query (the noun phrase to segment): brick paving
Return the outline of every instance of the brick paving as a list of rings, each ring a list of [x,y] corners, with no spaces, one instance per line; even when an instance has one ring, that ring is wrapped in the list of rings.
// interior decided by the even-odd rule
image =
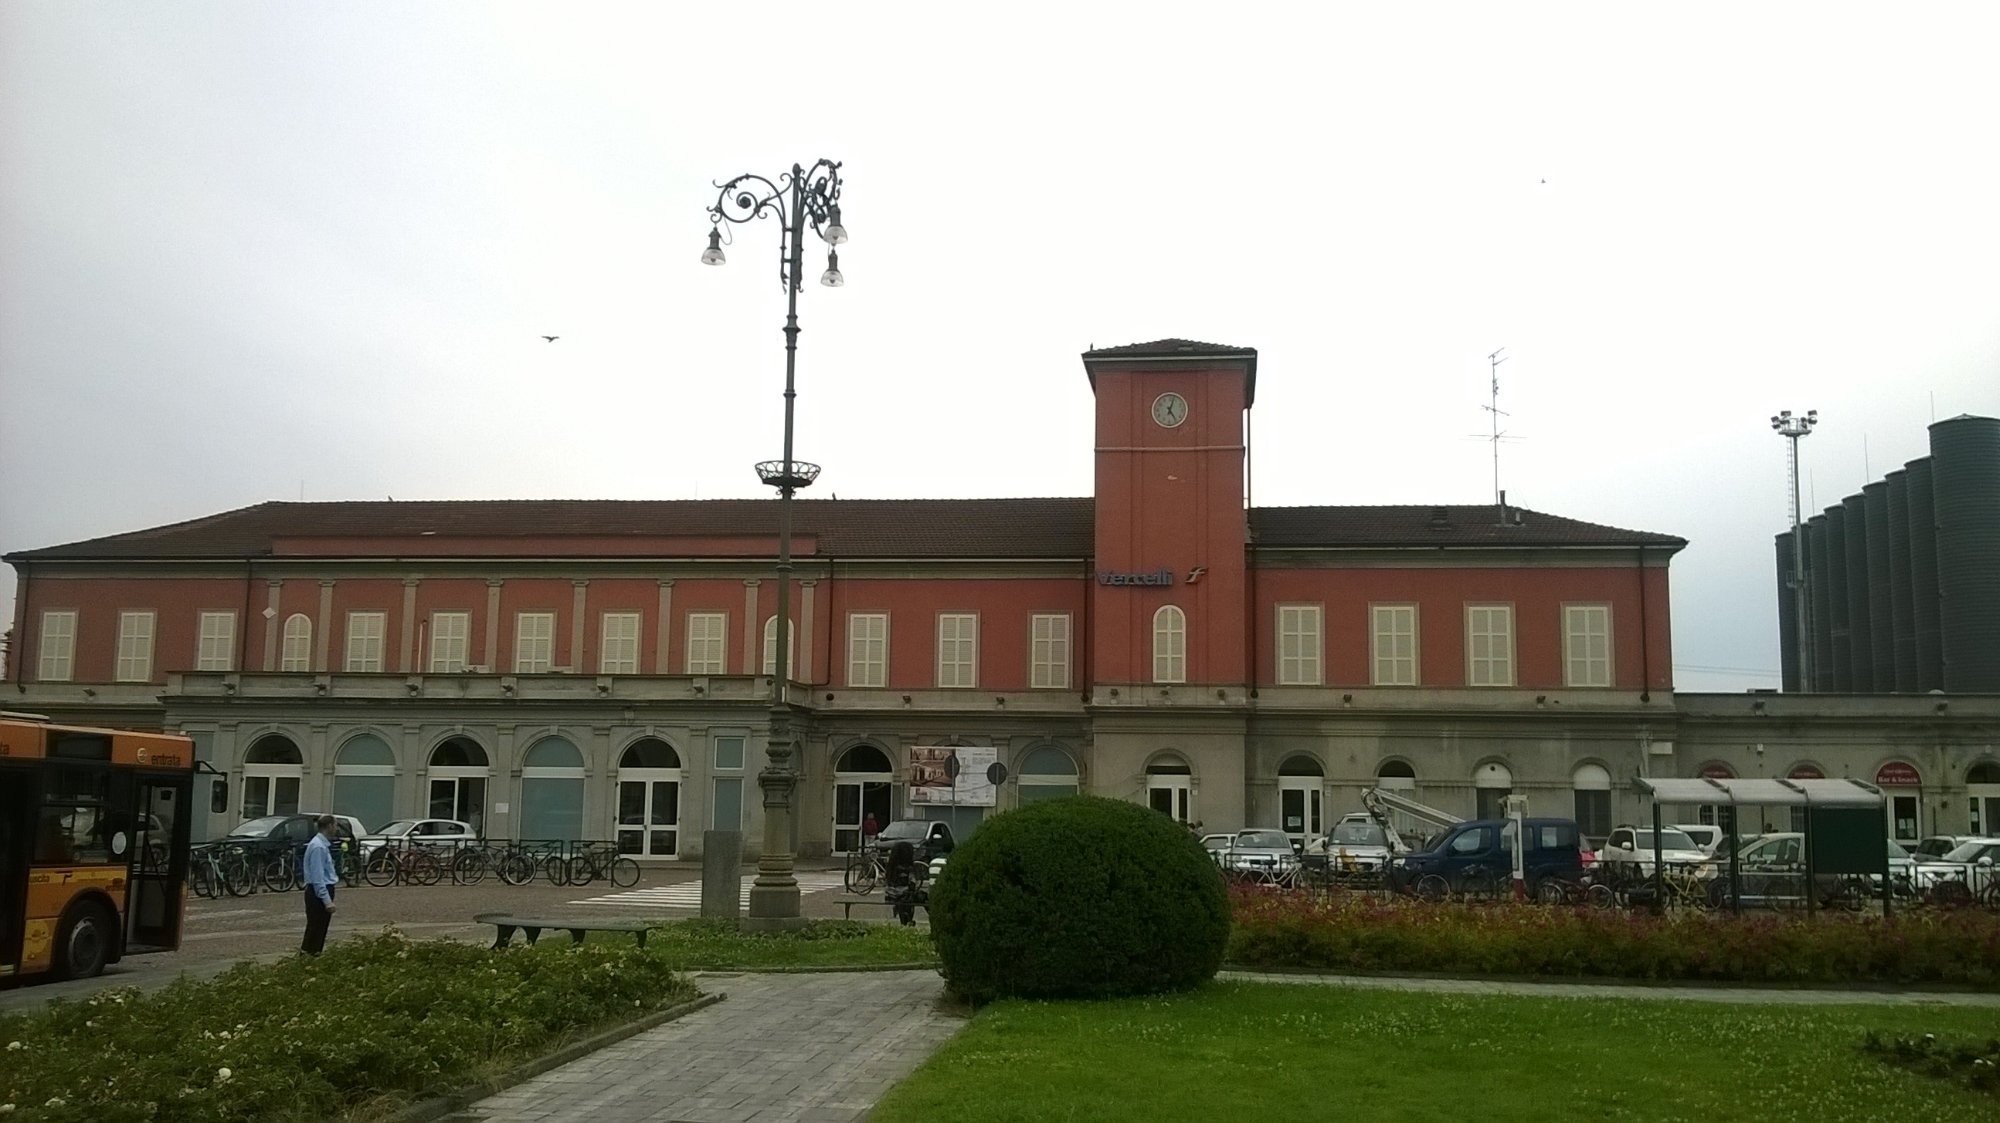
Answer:
[[[581,1119],[603,1123],[853,1123],[960,1027],[961,1018],[939,1011],[943,983],[934,971],[770,975],[706,973],[696,979],[704,991],[726,993],[726,1000],[602,1050],[477,1103],[450,1118],[448,1123],[527,1123]]]

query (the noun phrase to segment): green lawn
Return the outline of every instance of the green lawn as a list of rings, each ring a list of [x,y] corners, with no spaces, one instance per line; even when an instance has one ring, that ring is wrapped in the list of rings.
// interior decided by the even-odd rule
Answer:
[[[649,932],[647,949],[680,970],[807,968],[928,965],[937,962],[928,928],[840,921],[812,921],[799,932],[767,935],[739,933],[726,921],[686,920],[668,924]]]
[[[1098,1120],[1190,1121],[1335,1119],[1412,1120],[1686,1119],[1709,1123],[1733,1120],[1992,1120],[2000,1117],[2000,1099],[1883,1065],[1861,1055],[1857,1046],[1868,1028],[1984,1038],[2000,1033],[2000,1013],[1974,1008],[1747,1006],[1656,1000],[1473,997],[1352,990],[1333,986],[1218,983],[1189,995],[1092,1003],[1002,1002],[989,1007],[883,1102],[871,1118],[879,1123]]]

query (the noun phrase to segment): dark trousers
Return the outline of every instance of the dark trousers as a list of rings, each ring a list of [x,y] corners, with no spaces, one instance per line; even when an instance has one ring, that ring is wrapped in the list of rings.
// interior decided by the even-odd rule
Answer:
[[[303,953],[317,956],[323,949],[332,914],[321,900],[315,888],[308,886],[304,892],[306,908],[306,927],[302,948]],[[333,887],[327,886],[327,893],[330,899],[334,893]]]

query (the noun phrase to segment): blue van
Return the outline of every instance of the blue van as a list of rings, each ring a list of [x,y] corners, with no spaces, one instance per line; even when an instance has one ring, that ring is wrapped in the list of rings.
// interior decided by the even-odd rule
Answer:
[[[1395,891],[1411,891],[1425,875],[1438,874],[1453,891],[1470,885],[1489,884],[1504,886],[1512,877],[1515,824],[1511,819],[1471,820],[1450,826],[1433,835],[1419,850],[1394,860],[1390,868],[1389,885]],[[1551,876],[1572,880],[1580,879],[1583,870],[1579,826],[1573,819],[1529,818],[1522,820],[1524,835],[1523,862],[1528,892],[1532,895],[1542,879]]]

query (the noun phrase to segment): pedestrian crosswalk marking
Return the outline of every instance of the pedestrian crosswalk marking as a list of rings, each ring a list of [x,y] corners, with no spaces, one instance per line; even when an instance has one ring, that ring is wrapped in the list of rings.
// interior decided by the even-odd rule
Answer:
[[[698,909],[701,903],[702,885],[698,880],[669,885],[633,889],[577,901],[573,904],[650,909]],[[828,891],[841,888],[844,880],[842,873],[795,873],[801,895]],[[746,874],[741,881],[740,905],[747,907],[754,878]]]

